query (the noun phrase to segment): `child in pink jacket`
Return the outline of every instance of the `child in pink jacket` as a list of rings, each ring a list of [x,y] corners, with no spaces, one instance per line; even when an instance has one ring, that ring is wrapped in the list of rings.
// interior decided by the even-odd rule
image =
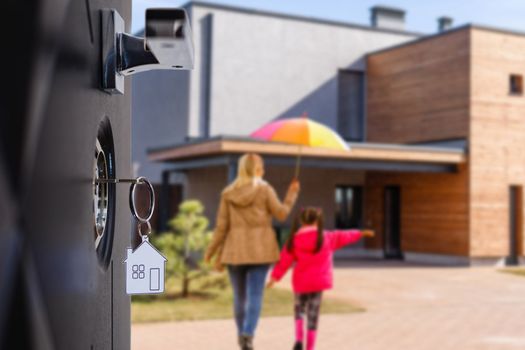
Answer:
[[[307,320],[307,350],[313,350],[315,346],[317,327],[322,296],[322,291],[331,289],[333,285],[333,251],[358,241],[362,236],[374,237],[373,231],[362,230],[323,231],[323,215],[320,209],[310,207],[302,210],[296,218],[289,238],[281,253],[280,261],[274,267],[268,287],[270,288],[285,275],[287,271],[294,263],[292,282],[295,295],[295,314],[296,342],[293,350],[302,350],[304,338],[303,334],[304,330],[303,318],[306,310]]]

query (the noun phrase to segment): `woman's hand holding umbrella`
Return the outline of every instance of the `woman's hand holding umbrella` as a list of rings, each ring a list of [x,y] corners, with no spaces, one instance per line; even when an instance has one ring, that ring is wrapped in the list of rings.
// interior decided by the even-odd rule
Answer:
[[[296,178],[294,178],[290,184],[288,189],[291,193],[292,192],[298,193],[300,190],[300,183],[298,179]]]

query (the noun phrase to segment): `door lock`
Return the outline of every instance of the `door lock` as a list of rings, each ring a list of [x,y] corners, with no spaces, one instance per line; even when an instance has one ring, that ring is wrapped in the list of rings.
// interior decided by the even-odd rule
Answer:
[[[115,154],[112,131],[110,122],[108,118],[104,118],[100,123],[95,144],[94,160],[93,167],[93,206],[94,246],[100,263],[105,269],[109,266],[112,252],[115,222],[116,192],[116,184],[102,181],[102,179],[114,178],[116,173]]]
[[[155,207],[155,198],[154,187],[148,179],[144,177],[139,177],[135,179],[116,179],[101,178],[99,177],[94,179],[94,185],[97,186],[111,184],[130,183],[129,203],[131,212],[133,216],[140,224],[145,223],[149,223],[153,215]],[[146,215],[142,216],[138,213],[135,194],[137,185],[146,185],[148,189],[149,195],[149,207]]]

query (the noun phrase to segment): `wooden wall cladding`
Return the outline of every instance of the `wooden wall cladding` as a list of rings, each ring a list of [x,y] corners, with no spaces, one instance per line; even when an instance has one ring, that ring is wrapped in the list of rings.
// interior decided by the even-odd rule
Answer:
[[[471,124],[470,131],[471,187],[470,191],[471,211],[471,256],[506,256],[509,252],[509,191],[511,185],[525,185],[525,96],[510,94],[510,74],[525,74],[525,36],[474,28],[471,32]]]
[[[367,81],[367,139],[371,142],[409,143],[436,140],[459,138],[466,138],[468,134],[469,96],[469,28],[440,36],[426,39],[401,47],[369,55],[367,61],[368,76]]]
[[[399,173],[388,173],[370,172],[366,174],[365,197],[365,224],[376,231],[376,238],[367,241],[367,248],[382,248],[383,241],[384,209],[384,187],[390,185],[399,185],[401,189],[401,225],[402,251],[409,252],[468,256],[469,252],[468,164],[460,165],[459,173],[441,174]]]

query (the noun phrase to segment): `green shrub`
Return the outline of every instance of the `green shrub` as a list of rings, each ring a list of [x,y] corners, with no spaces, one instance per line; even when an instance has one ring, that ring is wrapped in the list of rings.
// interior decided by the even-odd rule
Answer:
[[[203,215],[204,209],[203,205],[197,200],[187,200],[180,204],[178,213],[169,223],[170,231],[163,233],[154,239],[154,244],[161,250],[168,260],[167,265],[167,276],[176,276],[180,279],[182,284],[181,289],[182,297],[189,297],[191,282],[208,274],[212,268],[202,260],[204,251],[211,239],[211,233],[208,229],[209,222],[207,218]]]

